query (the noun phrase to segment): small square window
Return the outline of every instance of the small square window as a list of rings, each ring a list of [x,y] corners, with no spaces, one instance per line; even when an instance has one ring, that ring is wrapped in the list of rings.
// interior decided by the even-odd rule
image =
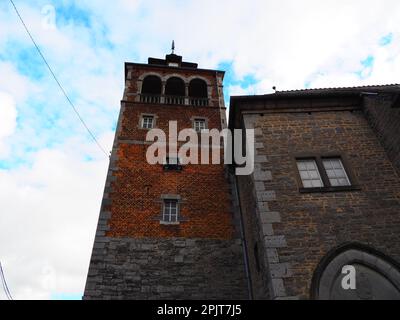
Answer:
[[[322,159],[323,164],[325,169],[330,183],[332,187],[341,186],[350,186],[351,184],[342,162],[340,158],[328,158],[326,159]]]
[[[168,156],[170,157],[166,157],[164,164],[164,170],[182,170],[182,166],[179,157],[174,157]]]
[[[165,222],[170,223],[174,223],[178,222],[178,213],[179,209],[178,202],[177,200],[171,200],[167,199],[169,200],[164,200],[163,207],[163,214],[162,221]]]
[[[147,129],[151,129],[153,128],[154,118],[153,116],[143,116],[142,121],[142,128]]]
[[[202,132],[201,131],[206,129],[206,121],[203,119],[195,119],[194,122],[194,130],[198,132]]]
[[[180,160],[179,157],[166,157],[166,164],[171,165],[176,165],[180,164]]]
[[[304,188],[314,188],[323,187],[324,185],[322,180],[315,160],[313,159],[309,159],[305,160],[297,160],[297,164],[300,175],[303,185]]]

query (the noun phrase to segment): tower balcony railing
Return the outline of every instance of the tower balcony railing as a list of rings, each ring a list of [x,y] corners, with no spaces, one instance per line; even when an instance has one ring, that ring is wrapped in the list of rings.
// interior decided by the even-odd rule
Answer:
[[[164,103],[167,104],[173,104],[184,105],[185,103],[185,97],[183,96],[165,95],[164,98]]]
[[[149,103],[160,103],[161,99],[161,95],[143,94],[141,94],[140,97],[140,102]]]
[[[208,106],[209,102],[208,98],[200,98],[170,95],[165,95],[145,94],[140,94],[140,102],[145,103],[166,104],[185,105],[200,106],[198,107],[204,106]]]
[[[209,105],[208,98],[199,98],[189,97],[189,104],[195,106],[207,106]]]

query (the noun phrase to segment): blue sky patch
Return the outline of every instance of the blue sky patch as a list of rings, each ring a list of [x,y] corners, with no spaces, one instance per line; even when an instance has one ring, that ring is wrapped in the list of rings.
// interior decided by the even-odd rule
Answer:
[[[393,40],[393,33],[390,33],[386,35],[380,39],[379,44],[381,46],[385,46],[390,44]]]
[[[38,80],[42,78],[45,72],[46,72],[44,64],[35,47],[31,46],[30,48],[25,48],[18,50],[15,56],[15,63],[19,73],[24,75],[34,80]]]
[[[358,71],[355,72],[355,73],[361,80],[368,78],[371,74],[372,73],[375,60],[374,56],[370,55],[367,58],[359,62],[362,66],[362,69]]]
[[[369,55],[366,59],[361,61],[362,66],[365,68],[369,68],[373,66],[375,58],[371,55]]]
[[[82,294],[80,293],[73,293],[75,294],[69,293],[57,293],[51,295],[51,300],[82,300]]]
[[[73,3],[63,2],[56,6],[56,18],[57,24],[66,25],[72,23],[76,25],[82,25],[90,29],[91,25],[90,13],[78,7]]]
[[[225,71],[224,84],[224,88],[228,88],[229,86],[238,85],[242,88],[246,89],[258,83],[258,81],[254,76],[253,74],[249,74],[245,75],[242,79],[237,78],[234,72],[233,67],[233,61],[225,61],[220,63],[219,62],[217,69],[220,70]],[[224,91],[224,95],[225,103],[229,104],[230,97],[230,93],[229,90],[225,89]]]

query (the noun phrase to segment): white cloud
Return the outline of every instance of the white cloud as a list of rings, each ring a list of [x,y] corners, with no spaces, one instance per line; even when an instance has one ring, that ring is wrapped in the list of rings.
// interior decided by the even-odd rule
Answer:
[[[49,1],[39,0],[33,4],[16,0],[22,15],[53,69],[88,125],[96,134],[106,150],[110,150],[112,141],[111,126],[116,120],[123,89],[123,61],[145,62],[148,56],[161,57],[168,53],[172,39],[176,41],[176,52],[189,61],[198,62],[201,68],[216,68],[220,62],[232,62],[234,83],[226,83],[225,89],[232,95],[270,93],[274,85],[279,90],[303,88],[307,82],[312,87],[348,86],[399,82],[400,66],[400,2],[396,0],[326,0],[238,1],[234,0],[174,1],[141,1],[121,0],[112,2],[95,0],[67,2],[89,12],[90,28],[71,20],[66,24],[59,24],[53,29],[43,28],[42,8]],[[17,17],[9,5],[1,1],[0,20],[0,149],[0,156],[8,154],[8,161],[29,159],[29,163],[0,171],[0,258],[3,262],[12,293],[18,298],[47,298],[56,293],[82,293],[106,174],[107,162],[79,122],[35,52]],[[369,70],[364,70],[360,62],[369,56],[374,56],[374,63]],[[379,45],[379,40],[389,33],[393,34],[392,42],[384,47]],[[241,81],[247,75],[252,75],[256,83],[244,85]],[[66,1],[54,1],[56,14],[60,15],[61,6]],[[25,60],[17,57],[21,52],[35,55]],[[41,66],[42,76],[36,77],[31,71]],[[32,148],[37,151],[27,153],[26,148]],[[89,154],[93,161],[84,160]],[[16,109],[19,121],[16,127]]]
[[[15,299],[50,299],[52,294],[60,293],[67,294],[82,294],[96,227],[108,162],[103,155],[89,162],[81,159],[82,154],[94,151],[95,147],[73,138],[65,144],[53,149],[44,149],[35,154],[32,166],[9,170],[0,170],[0,202],[2,206],[0,217],[0,256],[3,262],[10,288]],[[108,133],[99,139],[110,148],[113,134]]]
[[[14,133],[16,126],[17,111],[15,102],[12,96],[0,91],[0,115],[1,113],[0,120],[0,157],[5,154],[8,148],[5,143],[4,138],[8,137]]]
[[[6,137],[10,135],[14,132],[16,125],[16,120],[17,114],[15,102],[12,96],[6,93],[0,92],[0,108],[1,112],[0,123],[0,139]]]

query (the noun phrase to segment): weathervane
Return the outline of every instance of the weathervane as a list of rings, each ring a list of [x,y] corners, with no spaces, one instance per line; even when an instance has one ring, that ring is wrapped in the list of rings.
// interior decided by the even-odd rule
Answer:
[[[172,44],[171,50],[172,48],[172,54],[174,54],[175,47],[175,43],[173,39]]]

